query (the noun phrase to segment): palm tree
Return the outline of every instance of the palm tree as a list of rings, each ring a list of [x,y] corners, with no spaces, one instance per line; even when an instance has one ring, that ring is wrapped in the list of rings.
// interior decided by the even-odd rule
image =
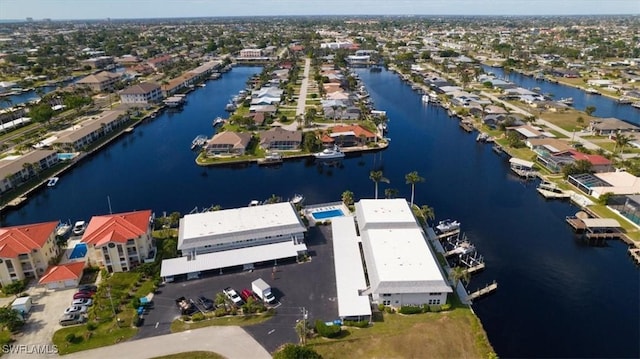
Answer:
[[[370,174],[369,178],[375,183],[375,199],[378,199],[378,183],[381,182],[390,183],[389,179],[385,178],[382,171],[371,171]]]
[[[346,206],[349,206],[353,204],[354,202],[354,194],[352,191],[348,190],[347,190],[342,193],[342,197],[341,198],[343,202]]]
[[[386,188],[384,192],[385,194],[385,198],[394,198],[398,195],[399,191],[397,189],[393,188]]]
[[[426,224],[430,220],[434,220],[435,218],[435,213],[433,208],[427,205],[424,205],[420,207],[420,212],[422,216],[425,221]]]
[[[619,153],[624,153],[624,147],[629,144],[631,140],[630,136],[619,133],[616,136],[615,140],[614,155],[616,149],[619,148]]]
[[[405,177],[406,183],[411,185],[411,207],[413,207],[415,190],[415,184],[420,182],[424,182],[425,180],[424,178],[419,175],[417,171],[413,171],[405,175]]]
[[[458,266],[452,269],[450,273],[452,278],[454,282],[454,289],[457,288],[458,284],[461,280],[466,283],[468,283],[470,279],[470,274],[465,268]]]

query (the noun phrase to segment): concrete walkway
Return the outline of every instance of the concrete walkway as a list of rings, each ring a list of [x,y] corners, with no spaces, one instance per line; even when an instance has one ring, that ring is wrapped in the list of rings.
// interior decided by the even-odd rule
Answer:
[[[549,128],[562,134],[567,137],[573,141],[581,143],[585,148],[592,150],[597,150],[601,149],[601,147],[581,137],[579,132],[571,132],[564,129],[552,123],[541,118],[537,118],[536,122],[540,122]],[[520,108],[505,101],[501,100],[495,96],[484,91],[482,91],[481,94],[486,97],[496,102],[503,104],[514,112],[521,114],[527,117],[536,117],[536,116]]]
[[[65,359],[98,358],[118,358],[125,359],[150,358],[191,351],[207,351],[214,352],[231,359],[236,358],[240,359],[249,358],[271,358],[270,354],[256,341],[239,326],[213,326],[204,328],[144,339],[124,342],[119,344],[62,356]]]

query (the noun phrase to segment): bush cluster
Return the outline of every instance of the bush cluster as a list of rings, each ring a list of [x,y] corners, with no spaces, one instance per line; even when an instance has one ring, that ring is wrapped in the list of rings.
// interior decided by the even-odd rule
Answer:
[[[205,318],[204,314],[200,312],[199,312],[197,313],[196,313],[191,316],[191,320],[195,322],[204,320]]]
[[[399,313],[404,314],[415,314],[422,313],[424,309],[418,306],[403,306],[399,309]]]
[[[334,338],[340,335],[341,331],[341,327],[336,325],[332,325],[330,326],[326,325],[323,321],[319,320],[316,320],[315,325],[315,329],[317,333],[323,337],[330,338]]]
[[[361,328],[365,328],[369,326],[369,322],[365,320],[361,321],[344,321],[343,324],[345,326],[356,327]]]

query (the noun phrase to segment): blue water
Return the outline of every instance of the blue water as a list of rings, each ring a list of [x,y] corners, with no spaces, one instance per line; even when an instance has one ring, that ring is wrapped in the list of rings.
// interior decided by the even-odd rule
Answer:
[[[633,107],[629,104],[619,104],[614,100],[606,96],[590,94],[577,88],[536,79],[532,77],[513,72],[510,72],[506,77],[503,69],[483,66],[484,70],[488,73],[493,73],[500,78],[506,78],[524,88],[531,89],[539,87],[542,93],[546,94],[548,93],[553,94],[555,99],[568,98],[570,97],[574,99],[573,108],[583,111],[587,106],[594,106],[596,109],[592,116],[603,117],[613,117],[635,123],[640,125],[640,110]]]
[[[506,160],[496,155],[490,146],[476,143],[474,135],[466,134],[441,108],[422,104],[419,95],[390,72],[372,73],[365,69],[358,71],[378,109],[388,111],[391,146],[385,151],[346,158],[333,167],[318,165],[311,159],[286,162],[278,168],[262,168],[255,165],[230,167],[202,168],[195,165],[195,154],[190,149],[192,139],[199,134],[212,134],[211,121],[218,116],[225,116],[224,107],[230,97],[244,87],[248,78],[260,68],[237,68],[191,93],[183,112],[167,112],[136,128],[134,133],[122,137],[63,176],[55,191],[41,191],[18,210],[4,213],[3,224],[20,224],[71,218],[89,218],[93,215],[109,213],[108,195],[114,212],[151,209],[159,215],[173,211],[187,213],[196,206],[200,208],[218,204],[224,208],[243,207],[253,198],[267,198],[274,194],[287,199],[300,192],[309,204],[339,201],[344,190],[351,190],[357,199],[374,197],[375,184],[368,178],[371,170],[382,170],[391,184],[380,184],[380,191],[395,187],[403,197],[410,198],[412,188],[405,183],[405,174],[415,170],[427,180],[415,187],[415,202],[433,207],[438,220],[450,218],[461,222],[463,230],[485,258],[488,269],[472,279],[469,289],[473,290],[495,279],[501,286],[495,294],[473,305],[500,357],[640,357],[638,342],[640,335],[640,287],[637,270],[626,254],[626,246],[614,240],[604,247],[587,247],[577,240],[563,218],[579,210],[566,202],[545,201],[535,190],[535,183],[523,182],[511,174]]]
[[[86,256],[87,252],[87,245],[83,243],[79,243],[74,246],[74,247],[69,257],[69,259],[74,259],[83,258]]]
[[[335,210],[330,210],[315,212],[312,213],[313,218],[317,220],[336,217],[344,216],[344,213],[339,209],[333,209]]]

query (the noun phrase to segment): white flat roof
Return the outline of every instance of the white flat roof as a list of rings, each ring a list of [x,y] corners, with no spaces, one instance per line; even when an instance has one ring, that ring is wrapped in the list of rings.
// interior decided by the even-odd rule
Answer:
[[[586,219],[581,219],[588,228],[617,228],[621,227],[619,223],[619,222],[614,219],[608,218],[584,218]]]
[[[517,158],[513,157],[509,159],[509,162],[512,164],[516,164],[524,167],[531,168],[534,166],[534,163],[529,161],[524,160]]]
[[[541,136],[540,135],[540,133],[535,133],[528,129],[519,127],[514,129],[516,130],[516,131],[528,138],[537,137]]]
[[[363,199],[356,203],[356,213],[360,229],[374,227],[378,224],[392,224],[397,225],[401,224],[413,227],[417,226],[414,216],[405,199]]]
[[[269,236],[282,236],[306,231],[293,205],[287,202],[263,205],[185,215],[180,221],[178,244],[178,249],[182,250],[220,243],[226,243]]]
[[[372,314],[368,295],[360,295],[358,290],[363,290],[367,288],[358,242],[355,224],[353,217],[340,217],[332,219],[333,248],[338,304],[338,315],[342,318],[352,316],[369,316]]]
[[[271,244],[204,254],[196,255],[194,259],[188,261],[188,256],[168,259],[162,261],[160,277],[165,277],[198,272],[215,269],[225,268],[247,264],[251,264],[271,260],[294,257],[298,255],[299,252],[306,251],[307,247],[304,243],[296,244],[290,241]]]

